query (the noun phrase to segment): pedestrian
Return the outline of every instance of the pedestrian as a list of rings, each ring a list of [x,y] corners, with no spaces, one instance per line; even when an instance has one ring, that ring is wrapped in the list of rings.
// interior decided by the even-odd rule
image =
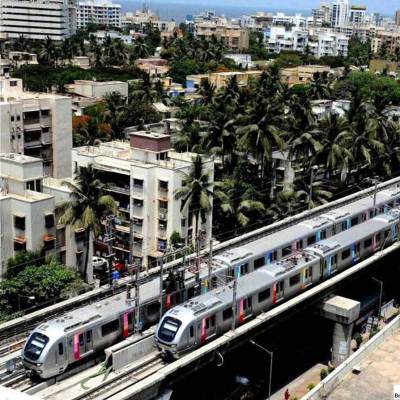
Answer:
[[[285,400],[289,400],[291,395],[290,394],[288,389],[287,388],[284,394],[284,398]]]

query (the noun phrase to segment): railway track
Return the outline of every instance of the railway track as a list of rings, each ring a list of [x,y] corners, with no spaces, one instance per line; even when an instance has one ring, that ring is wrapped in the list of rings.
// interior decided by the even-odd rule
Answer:
[[[60,304],[35,312],[35,316],[29,315],[7,323],[0,325],[0,355],[11,353],[17,343],[21,348],[30,331],[34,329],[37,325],[48,319],[57,317],[67,311],[71,311],[82,306],[124,291],[127,284],[132,281],[126,278],[115,290],[110,288],[105,288],[92,295],[90,293],[85,294],[83,299],[77,298],[73,301],[67,304]],[[214,255],[219,254],[239,245],[243,245],[294,225],[305,220],[316,217],[333,209],[341,207],[360,199],[373,196],[374,188],[370,188],[357,193],[316,208],[315,210],[306,211],[273,224],[219,244],[214,247]],[[400,178],[395,178],[378,186],[378,190],[383,190],[393,186],[400,184]],[[159,277],[159,268],[155,268],[142,277],[144,282]],[[164,264],[164,271],[178,266],[182,264],[182,260],[180,259]],[[204,250],[201,254],[204,258],[208,256],[208,250]],[[195,255],[191,255],[186,258],[189,262],[194,259]],[[10,338],[13,338],[14,342],[10,343]]]

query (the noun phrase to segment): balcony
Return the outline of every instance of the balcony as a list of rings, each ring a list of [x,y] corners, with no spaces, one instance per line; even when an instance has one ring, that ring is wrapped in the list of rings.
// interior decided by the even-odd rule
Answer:
[[[130,195],[130,189],[127,185],[123,187],[115,185],[109,185],[107,188],[108,191],[117,193],[126,195]]]
[[[52,144],[52,137],[51,132],[43,132],[41,138],[41,140],[42,144],[46,145],[47,144]]]
[[[166,221],[168,218],[168,210],[166,209],[161,209],[160,207],[158,217],[159,221],[160,220]]]

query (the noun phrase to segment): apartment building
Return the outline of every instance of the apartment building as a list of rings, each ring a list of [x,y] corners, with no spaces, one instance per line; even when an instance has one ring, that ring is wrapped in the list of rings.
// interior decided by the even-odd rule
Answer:
[[[400,9],[398,9],[397,11],[396,9],[395,18],[395,22],[396,26],[400,26]]]
[[[332,27],[347,25],[349,16],[349,1],[347,0],[335,0],[337,1],[332,4],[331,25]]]
[[[272,27],[265,31],[265,37],[266,45],[270,52],[279,53],[282,51],[297,51],[304,52],[306,48],[317,58],[325,56],[336,56],[341,55],[346,56],[348,52],[349,39],[345,34],[334,32],[333,30],[324,28],[312,29],[301,29],[293,28],[289,31],[284,27]]]
[[[66,85],[66,90],[70,93],[75,95],[93,99],[98,101],[103,99],[103,97],[114,92],[119,93],[126,98],[128,97],[128,83],[120,81],[105,81],[83,80],[77,80],[72,84]]]
[[[43,159],[44,175],[58,178],[71,177],[72,120],[72,105],[70,97],[48,93],[24,92],[22,79],[10,78],[6,72],[0,78],[0,153],[16,153]]]
[[[349,23],[352,25],[361,25],[365,24],[366,20],[366,12],[367,8],[365,6],[361,6],[351,5],[349,11]]]
[[[114,4],[110,1],[104,0],[78,0],[77,11],[77,28],[80,29],[87,27],[88,24],[92,23],[106,25],[112,27],[121,27],[121,4]]]
[[[170,135],[148,131],[136,131],[129,134],[130,142],[115,142],[103,143],[99,146],[74,148],[72,157],[75,172],[79,167],[91,164],[100,172],[102,180],[108,184],[108,190],[118,203],[120,214],[115,222],[113,248],[116,258],[122,261],[127,261],[129,254],[129,243],[130,227],[132,223],[133,235],[133,251],[134,261],[139,261],[143,267],[147,268],[155,263],[158,257],[162,256],[169,246],[169,239],[174,231],[178,232],[186,243],[191,243],[195,237],[193,211],[189,210],[181,212],[181,200],[176,200],[174,194],[176,190],[182,186],[182,182],[190,170],[195,153],[177,153],[172,150]],[[200,246],[206,247],[211,237],[212,217],[210,214],[200,229],[201,235]],[[213,182],[214,168],[214,161],[210,159],[204,159],[204,167],[209,175],[209,180]],[[108,249],[105,242],[101,236],[96,243],[96,250],[101,253],[106,253]]]
[[[307,84],[311,82],[313,78],[315,73],[330,72],[330,67],[322,65],[305,65],[291,68],[283,68],[281,71],[281,78],[282,82],[287,83],[289,87],[299,84]]]
[[[43,40],[49,37],[54,40],[62,40],[76,32],[76,11],[75,0],[38,0],[34,1],[24,0],[2,0],[0,3],[0,35],[7,38],[18,38],[22,36],[29,39],[39,39]]]
[[[122,20],[122,27],[132,28],[136,32],[146,32],[150,28],[152,28],[159,31],[162,37],[172,37],[177,28],[177,23],[173,20],[170,21],[161,19],[158,15],[153,14],[151,10],[143,9],[145,10],[138,10],[135,12],[128,12],[123,15]]]
[[[239,25],[232,24],[223,18],[220,18],[214,21],[204,21],[195,23],[195,35],[201,39],[209,40],[213,37],[223,41],[226,47],[232,52],[239,52],[248,49],[249,45],[249,29],[244,29]]]
[[[377,33],[377,35],[371,39],[371,47],[373,53],[377,53],[381,48],[384,43],[387,49],[388,53],[395,54],[397,48],[400,47],[400,31],[389,31],[385,30]]]

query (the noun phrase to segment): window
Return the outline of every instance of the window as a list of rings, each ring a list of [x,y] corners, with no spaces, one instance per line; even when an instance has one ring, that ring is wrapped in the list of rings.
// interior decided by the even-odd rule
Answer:
[[[233,314],[233,312],[232,308],[228,308],[223,311],[223,321],[225,321],[232,318]]]
[[[27,182],[26,183],[26,189],[29,190],[34,191],[35,189],[35,181],[29,181]]]
[[[316,241],[316,236],[314,235],[310,237],[307,240],[307,244],[308,246],[314,244]]]
[[[16,80],[12,80],[11,82],[10,80],[10,87],[14,87],[17,86],[17,81]]]
[[[366,249],[370,247],[371,247],[372,243],[372,238],[370,238],[364,241],[364,248]]]
[[[343,221],[345,222],[342,222],[342,231],[348,230],[347,229],[347,221]]]
[[[168,181],[165,181],[159,180],[159,189],[165,191],[169,190],[168,189]]]
[[[376,243],[379,244],[381,240],[381,233],[380,232],[376,234]]]
[[[284,257],[290,255],[292,252],[292,250],[291,246],[288,246],[282,249],[282,257]]]
[[[189,335],[192,339],[194,336],[194,327],[192,326],[190,326],[189,331]]]
[[[292,286],[297,285],[300,281],[300,274],[296,274],[298,275],[295,275],[291,277],[290,276],[289,282],[290,286]]]
[[[256,259],[254,262],[254,269],[257,269],[264,266],[265,265],[265,261],[264,257],[263,257]]]
[[[84,336],[83,334],[79,334],[79,346],[83,346],[84,344]]]
[[[11,122],[14,122],[14,116],[11,116],[10,118]]]
[[[41,115],[44,116],[49,116],[50,114],[50,110],[41,110]]]
[[[60,343],[58,345],[58,353],[59,355],[63,355],[64,354],[64,350],[63,345],[64,344]]]
[[[186,227],[186,219],[181,219],[181,227]]]
[[[14,227],[17,229],[21,230],[25,230],[25,217],[23,216],[19,216],[15,215],[14,218]]]
[[[349,249],[347,249],[343,251],[341,255],[342,260],[344,260],[348,258],[349,257],[350,257],[351,250]]]
[[[326,234],[326,230],[322,230],[320,234],[320,239],[322,240],[326,239],[327,235]]]
[[[358,223],[358,217],[354,217],[356,218],[351,219],[351,227],[356,226]]]
[[[136,207],[140,208],[143,207],[143,200],[139,199],[133,199],[133,206]]]
[[[240,275],[244,275],[248,273],[248,263],[246,263],[239,266]]]
[[[38,360],[38,359],[49,341],[48,337],[42,334],[36,332],[34,333],[33,333],[25,347],[24,353],[27,358],[34,361]]]
[[[178,330],[181,325],[181,321],[177,319],[170,317],[166,317],[163,321],[159,330],[158,335],[160,339],[166,342],[171,342],[175,337]]]
[[[154,315],[158,314],[160,310],[160,306],[158,302],[154,302],[156,303],[151,303],[151,304],[147,306],[147,314],[150,315]]]
[[[21,116],[19,115],[17,115],[16,120],[19,121],[21,120]]]
[[[86,342],[89,343],[91,342],[92,338],[92,331],[90,330],[91,331],[87,331],[86,334]]]
[[[160,200],[159,203],[159,209],[162,210],[167,210],[168,208],[168,203],[169,202],[165,201]]]
[[[270,296],[270,290],[269,288],[263,291],[258,294],[258,301],[259,303],[263,302],[269,298]]]
[[[114,320],[105,324],[101,327],[101,332],[103,337],[115,332],[117,332],[119,329],[119,320],[117,319],[118,320]]]
[[[133,186],[137,188],[143,188],[143,182],[145,182],[141,179],[133,179]]]
[[[45,226],[46,228],[50,228],[54,227],[55,222],[54,221],[54,215],[52,214],[49,214],[45,215]]]

